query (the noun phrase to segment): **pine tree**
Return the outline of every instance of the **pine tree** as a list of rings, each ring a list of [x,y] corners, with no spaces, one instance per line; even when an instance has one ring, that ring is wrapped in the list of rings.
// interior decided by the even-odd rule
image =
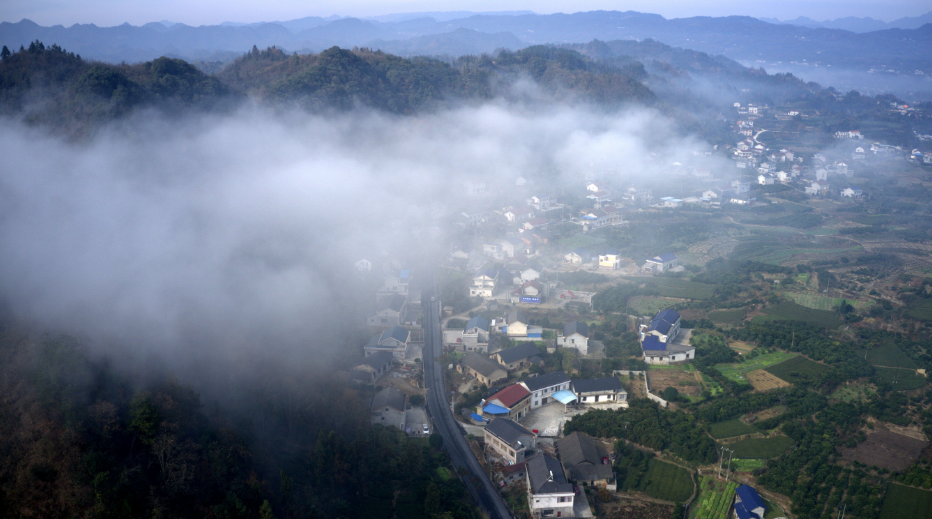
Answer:
[[[11,54],[11,53],[6,45],[4,45],[0,51],[0,59],[4,60],[8,58]]]

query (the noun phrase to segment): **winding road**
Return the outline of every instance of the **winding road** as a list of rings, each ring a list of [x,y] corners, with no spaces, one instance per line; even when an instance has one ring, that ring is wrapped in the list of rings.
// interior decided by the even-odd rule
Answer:
[[[476,502],[491,518],[502,519],[512,519],[510,512],[468,445],[459,425],[454,418],[444,381],[444,369],[436,363],[442,352],[442,341],[440,323],[440,303],[435,286],[433,293],[424,292],[422,297],[430,302],[423,305],[424,313],[424,337],[423,356],[428,407],[435,429],[443,438],[445,446],[455,466],[461,471],[465,469],[472,477],[463,478],[465,485]]]

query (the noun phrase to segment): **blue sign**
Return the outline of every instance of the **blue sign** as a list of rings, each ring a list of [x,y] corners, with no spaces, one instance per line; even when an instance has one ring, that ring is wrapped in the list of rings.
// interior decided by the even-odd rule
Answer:
[[[523,303],[534,303],[539,304],[541,301],[539,297],[530,297],[524,296],[519,299]]]

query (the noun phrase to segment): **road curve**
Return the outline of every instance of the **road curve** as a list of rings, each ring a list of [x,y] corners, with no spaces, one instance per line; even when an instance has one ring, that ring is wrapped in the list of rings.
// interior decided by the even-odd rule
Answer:
[[[436,363],[442,352],[442,344],[440,324],[440,300],[433,293],[423,292],[424,326],[424,337],[423,358],[428,407],[435,429],[443,438],[445,446],[455,466],[459,469],[466,469],[473,477],[464,479],[464,483],[477,504],[493,519],[512,519],[512,515],[469,447],[463,434],[453,415],[444,380],[444,369]]]

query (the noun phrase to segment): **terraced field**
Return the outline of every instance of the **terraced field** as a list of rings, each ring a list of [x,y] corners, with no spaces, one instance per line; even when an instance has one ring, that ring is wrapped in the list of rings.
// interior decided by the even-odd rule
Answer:
[[[734,324],[743,320],[747,314],[747,310],[743,308],[737,308],[739,309],[717,310],[709,313],[708,316],[713,322],[725,324]]]
[[[660,296],[702,300],[711,298],[714,294],[715,290],[715,285],[694,282],[689,280],[676,278],[660,278],[627,277],[626,279],[639,284],[645,284],[645,286],[657,291]]]
[[[767,438],[750,438],[737,441],[728,445],[729,448],[734,450],[734,457],[745,459],[769,459],[781,455],[793,446],[793,440],[785,436],[775,436]]]
[[[914,369],[918,367],[914,361],[910,358],[899,348],[894,344],[886,344],[867,350],[863,350],[859,353],[874,366],[892,367],[901,368]]]
[[[727,421],[715,423],[709,425],[709,431],[711,436],[716,439],[724,439],[759,432],[757,429],[737,419],[733,419]]]
[[[700,478],[700,492],[697,497],[693,515],[691,517],[694,519],[728,519],[730,507],[734,497],[737,484],[732,482],[726,482],[718,481],[714,478],[710,476],[704,476]]]
[[[888,488],[879,515],[880,519],[927,519],[932,516],[932,491],[909,487],[892,482]]]
[[[774,351],[751,359],[747,359],[742,362],[730,364],[719,364],[715,366],[724,376],[737,382],[748,383],[747,374],[753,371],[763,369],[786,361],[795,357],[797,354],[778,351]]]

